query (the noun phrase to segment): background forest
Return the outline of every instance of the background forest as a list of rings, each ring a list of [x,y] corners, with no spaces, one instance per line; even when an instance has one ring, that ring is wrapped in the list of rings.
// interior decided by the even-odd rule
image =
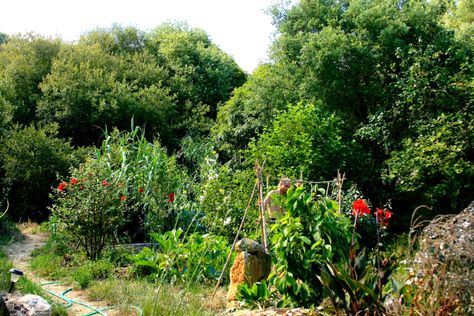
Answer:
[[[233,240],[255,181],[255,163],[265,161],[264,176],[269,191],[282,176],[309,181],[332,180],[340,170],[346,177],[343,188],[343,213],[350,217],[352,201],[361,197],[371,206],[383,207],[394,211],[388,231],[393,238],[408,230],[415,207],[426,205],[433,209],[424,215],[428,220],[439,214],[460,213],[474,198],[474,1],[377,0],[363,1],[301,0],[291,7],[283,2],[268,8],[278,31],[270,48],[270,62],[261,65],[251,74],[247,74],[201,30],[177,23],[161,25],[150,31],[117,25],[87,33],[77,42],[69,43],[32,34],[18,35],[0,34],[0,210],[9,205],[8,216],[15,221],[47,221],[63,225],[74,236],[83,236],[97,229],[97,219],[103,217],[108,224],[100,227],[104,239],[83,242],[88,258],[97,259],[106,245],[111,243],[148,241],[176,228],[222,236],[222,242]],[[243,236],[258,236],[257,203],[252,203]],[[361,227],[361,244],[374,247],[369,232]],[[92,214],[87,210],[101,210],[101,214]]]
[[[426,204],[434,207],[434,213],[452,213],[460,210],[473,200],[473,121],[472,4],[467,0],[455,5],[445,1],[434,2],[356,1],[349,2],[302,1],[291,9],[276,6],[270,9],[279,31],[271,48],[272,62],[258,67],[252,75],[245,74],[228,55],[213,44],[205,32],[182,25],[163,25],[147,33],[134,28],[117,26],[87,33],[76,44],[30,35],[16,36],[2,34],[0,54],[0,142],[2,206],[10,200],[10,215],[15,218],[43,220],[48,218],[49,194],[61,178],[67,178],[75,167],[87,160],[101,144],[106,130],[131,131],[131,125],[141,126],[148,141],[156,141],[189,177],[178,181],[181,187],[193,186],[193,195],[185,198],[190,202],[198,202],[202,212],[216,215],[215,206],[225,205],[223,212],[237,212],[251,187],[252,170],[256,159],[266,160],[268,174],[311,180],[330,180],[340,171],[346,173],[347,183],[374,204],[382,205],[390,201],[399,219],[408,218],[416,205]],[[406,228],[401,221],[393,227]]]

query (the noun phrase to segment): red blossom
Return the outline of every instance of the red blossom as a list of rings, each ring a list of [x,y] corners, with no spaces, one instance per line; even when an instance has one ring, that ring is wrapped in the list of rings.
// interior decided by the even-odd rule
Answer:
[[[126,196],[125,195],[121,195],[120,199],[121,201],[125,201],[126,200]]]
[[[139,187],[138,190],[139,193],[143,193],[144,192],[144,188],[143,187]]]
[[[169,193],[168,194],[168,203],[170,203],[174,202],[174,194],[175,193],[171,192]]]
[[[101,184],[102,182],[102,186],[107,186],[110,184],[105,180],[106,179],[102,180]]]
[[[355,216],[362,216],[365,214],[370,214],[370,210],[365,201],[361,199],[357,199],[353,204],[353,209],[352,214]]]
[[[385,226],[388,225],[388,220],[392,217],[393,213],[390,211],[377,208],[377,210],[375,213],[380,223]]]
[[[67,185],[67,182],[63,181],[58,185],[57,189],[59,192],[63,192],[67,187],[68,183]]]
[[[73,185],[78,183],[78,180],[77,179],[73,177],[73,178],[70,179],[70,183],[73,184]]]
[[[383,218],[384,214],[384,210],[377,208],[376,207],[376,212],[373,213],[380,219],[381,218]]]

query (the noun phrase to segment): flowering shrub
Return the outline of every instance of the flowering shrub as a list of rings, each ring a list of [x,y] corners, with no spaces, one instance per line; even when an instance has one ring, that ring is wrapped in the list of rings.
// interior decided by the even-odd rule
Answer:
[[[138,128],[130,133],[120,133],[115,131],[105,139],[100,150],[96,152],[94,157],[90,157],[78,168],[72,170],[72,178],[68,181],[61,181],[55,191],[52,219],[71,236],[80,242],[89,258],[95,259],[99,256],[106,244],[111,243],[113,237],[118,241],[125,239],[143,240],[148,232],[161,231],[171,225],[167,222],[174,222],[173,215],[177,208],[174,202],[180,200],[181,182],[187,183],[186,175],[177,165],[175,159],[167,156],[164,150],[155,144],[150,143],[138,135]]]
[[[68,182],[63,181],[57,186],[56,193],[55,203],[52,208],[53,220],[62,225],[66,232],[78,241],[85,251],[87,256],[92,259],[97,259],[100,254],[107,243],[111,242],[111,239],[115,232],[125,224],[125,218],[126,206],[123,202],[122,198],[125,194],[126,188],[115,178],[111,178],[111,174],[105,174],[105,168],[100,168],[101,160],[90,160],[88,164],[83,166],[81,175],[86,175],[78,180],[74,177]],[[111,179],[108,182],[104,177]],[[107,181],[105,186],[103,181]]]

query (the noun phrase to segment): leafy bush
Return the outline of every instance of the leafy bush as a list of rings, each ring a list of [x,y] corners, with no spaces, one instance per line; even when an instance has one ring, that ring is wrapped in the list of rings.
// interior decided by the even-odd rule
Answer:
[[[322,104],[309,104],[301,102],[295,105],[291,105],[283,112],[277,115],[271,127],[263,131],[258,140],[250,142],[246,155],[247,161],[252,165],[257,160],[262,162],[266,160],[266,167],[274,173],[280,176],[300,177],[300,173],[306,178],[312,179],[329,178],[334,176],[339,168],[344,167],[345,147],[341,140],[340,119],[322,110]]]
[[[250,286],[244,282],[238,286],[238,291],[236,294],[236,298],[239,302],[245,306],[263,308],[269,306],[274,293],[269,289],[268,283],[264,280],[261,282],[257,282]]]
[[[273,234],[272,241],[275,258],[275,271],[269,276],[276,288],[282,295],[281,305],[315,306],[319,304],[324,296],[323,285],[318,277],[325,263],[347,261],[351,242],[351,224],[349,219],[338,212],[338,206],[336,202],[325,197],[308,193],[302,187],[295,190],[291,189],[287,192],[286,209],[286,214],[271,227]]]
[[[218,278],[225,261],[228,250],[228,244],[225,238],[206,234],[202,235],[195,233],[187,237],[183,235],[183,231],[179,229],[167,232],[163,234],[152,234],[152,237],[157,244],[157,249],[144,248],[141,252],[134,257],[134,263],[135,271],[140,275],[144,275],[154,280],[157,279],[168,280],[172,282],[179,281],[191,283],[214,280]]]
[[[78,168],[72,170],[72,177],[68,182],[62,181],[54,192],[55,203],[52,208],[53,218],[64,232],[74,237],[81,245],[90,259],[97,259],[106,245],[118,240],[127,238],[136,240],[144,237],[146,231],[160,231],[172,225],[175,215],[175,193],[181,200],[180,181],[186,182],[186,176],[177,166],[175,159],[168,157],[165,151],[156,144],[148,143],[142,134],[140,137],[138,128],[130,133],[120,133],[116,131],[106,137],[100,150]]]
[[[73,154],[73,149],[68,141],[57,138],[58,132],[56,124],[37,128],[33,126],[23,127],[17,126],[10,130],[1,141],[0,151],[1,171],[5,174],[0,184],[5,188],[10,204],[9,214],[15,219],[28,219],[43,220],[48,216],[47,207],[50,203],[48,196],[50,189],[55,183],[57,175],[63,177],[67,175],[70,167],[79,163]]]

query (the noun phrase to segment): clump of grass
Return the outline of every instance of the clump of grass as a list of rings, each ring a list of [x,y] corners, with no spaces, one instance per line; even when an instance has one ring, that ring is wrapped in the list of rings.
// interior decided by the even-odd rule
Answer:
[[[137,306],[141,308],[145,315],[213,315],[224,310],[226,305],[225,294],[217,295],[213,300],[209,300],[213,288],[207,288],[196,285],[186,289],[180,286],[165,284],[151,284],[135,281],[113,279],[109,279],[101,282],[94,282],[89,289],[90,299],[96,299],[105,300],[113,304],[117,305],[121,312],[125,314],[130,311],[130,306]]]
[[[11,220],[5,217],[1,218],[0,219],[0,245],[7,245],[13,242],[22,240],[24,238],[23,236],[19,230],[16,224],[11,221]]]
[[[73,279],[77,282],[81,289],[87,288],[92,281],[97,280],[104,280],[111,276],[113,272],[114,268],[113,264],[105,260],[98,260],[93,262],[88,262],[78,267],[72,271],[72,275]]]
[[[437,315],[470,315],[474,313],[474,263],[474,201],[468,208],[456,216],[450,215],[439,216],[432,220],[430,224],[423,229],[418,237],[418,249],[413,260],[407,260],[407,278],[401,292],[401,298],[405,306],[394,304],[398,314],[404,314]]]

